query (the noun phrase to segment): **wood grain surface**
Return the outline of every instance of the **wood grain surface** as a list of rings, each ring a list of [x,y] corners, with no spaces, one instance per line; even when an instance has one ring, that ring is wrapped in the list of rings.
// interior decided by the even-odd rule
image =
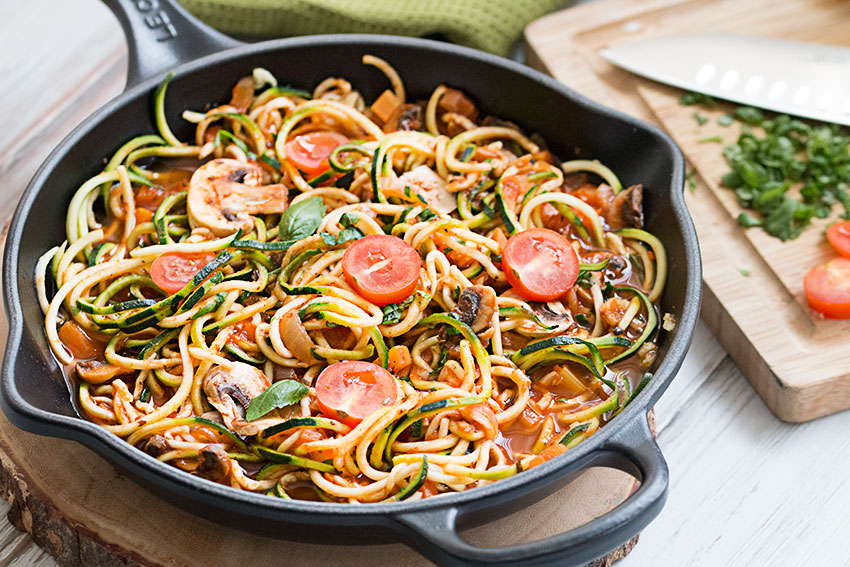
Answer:
[[[704,279],[706,286],[704,317],[773,411],[785,421],[807,421],[850,407],[850,350],[846,347],[850,321],[826,320],[809,308],[802,292],[802,277],[810,268],[836,256],[822,235],[824,225],[834,219],[816,220],[794,241],[782,242],[758,229],[744,230],[734,221],[740,211],[733,192],[720,186],[720,177],[729,170],[721,154],[722,143],[699,143],[700,139],[720,135],[727,143],[736,140],[739,126],[722,128],[715,119],[734,107],[726,103],[713,110],[677,104],[682,91],[641,79],[615,68],[596,54],[597,50],[611,43],[689,32],[725,31],[850,46],[846,23],[850,17],[850,3],[839,0],[789,0],[778,3],[765,0],[650,0],[638,3],[627,0],[604,0],[542,18],[529,26],[526,33],[533,63],[569,85],[601,101],[663,126],[675,138],[702,179],[701,188],[687,198],[703,248]],[[696,109],[711,120],[701,127],[692,116]]]

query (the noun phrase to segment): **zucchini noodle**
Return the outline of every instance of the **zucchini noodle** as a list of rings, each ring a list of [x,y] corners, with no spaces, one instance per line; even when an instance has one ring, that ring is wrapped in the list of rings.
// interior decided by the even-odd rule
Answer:
[[[642,227],[641,186],[623,187],[612,170],[594,160],[558,161],[539,139],[500,119],[481,115],[478,105],[462,92],[441,84],[424,99],[414,99],[389,62],[367,54],[362,62],[382,71],[391,88],[371,104],[344,78],[327,78],[311,92],[282,86],[268,70],[256,69],[233,89],[233,100],[207,110],[185,109],[181,117],[195,129],[188,143],[175,136],[164,113],[168,76],[153,95],[156,132],[130,139],[114,152],[101,173],[81,183],[68,204],[65,240],[38,258],[34,280],[49,343],[66,376],[81,414],[158,460],[204,479],[275,497],[363,503],[431,497],[496,482],[552,459],[590,436],[627,405],[653,365],[659,316],[655,305],[664,291],[667,261],[663,244]],[[576,282],[554,300],[540,301],[509,282],[516,271],[503,256],[509,237],[540,228],[560,234],[579,260]],[[420,263],[404,293],[380,301],[365,291],[346,263],[348,249],[374,238],[390,239]],[[387,387],[378,405],[354,414],[363,399],[346,398],[333,406],[321,380],[331,369],[368,368],[365,389]],[[375,271],[398,260],[394,256],[373,264]]]

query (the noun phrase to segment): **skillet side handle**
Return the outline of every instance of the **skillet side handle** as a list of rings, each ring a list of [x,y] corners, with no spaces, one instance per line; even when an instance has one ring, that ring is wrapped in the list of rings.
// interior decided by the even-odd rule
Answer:
[[[600,452],[604,454],[603,463],[633,474],[641,480],[641,485],[627,500],[614,509],[578,528],[538,541],[501,548],[483,548],[470,544],[459,536],[455,522],[462,511],[457,508],[440,509],[424,513],[414,513],[396,517],[405,529],[415,535],[408,541],[420,552],[439,565],[497,567],[520,565],[527,567],[538,565],[578,566],[585,565],[617,548],[640,532],[661,510],[666,500],[669,479],[667,465],[645,419],[639,419],[616,436]],[[589,466],[600,464],[595,458],[582,464]]]
[[[123,29],[128,47],[128,74],[125,89],[179,65],[197,58],[238,46],[243,44],[227,36],[198,20],[173,0],[103,0],[104,4],[114,13]]]

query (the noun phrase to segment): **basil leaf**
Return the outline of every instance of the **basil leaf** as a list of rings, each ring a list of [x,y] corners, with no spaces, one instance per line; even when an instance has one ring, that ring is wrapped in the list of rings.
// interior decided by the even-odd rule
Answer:
[[[350,241],[359,239],[364,236],[360,230],[356,228],[347,228],[342,230],[337,237],[337,244],[341,244]]]
[[[402,310],[411,304],[416,294],[411,294],[410,296],[401,302],[388,304],[382,307],[383,315],[382,324],[394,324],[401,321]]]
[[[325,244],[331,246],[336,245],[336,237],[332,234],[325,232],[321,232],[320,236]]]
[[[359,220],[357,216],[351,213],[346,212],[342,214],[339,222],[345,229],[352,228],[356,225]]]
[[[246,421],[253,421],[265,415],[271,411],[280,408],[299,402],[310,391],[307,387],[298,381],[292,380],[283,380],[273,384],[258,396],[251,400],[246,412]]]
[[[279,240],[284,241],[297,241],[312,235],[316,232],[325,214],[326,209],[321,197],[315,196],[296,203],[285,210],[281,216],[279,227]]]

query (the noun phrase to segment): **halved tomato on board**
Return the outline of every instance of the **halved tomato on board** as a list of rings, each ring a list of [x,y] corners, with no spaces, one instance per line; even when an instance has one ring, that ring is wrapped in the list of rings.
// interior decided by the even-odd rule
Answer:
[[[343,361],[331,365],[324,369],[318,377],[315,386],[317,402],[323,414],[354,427],[376,410],[394,404],[397,396],[396,379],[385,369],[372,363],[361,361]]]
[[[509,283],[516,291],[526,299],[534,301],[551,301],[564,295],[576,281],[579,271],[579,260],[575,251],[566,238],[550,229],[535,228],[512,235],[503,249],[502,258],[502,266]]]
[[[347,281],[358,294],[369,301],[381,306],[402,301],[413,293],[419,280],[421,264],[421,257],[413,247],[398,237],[377,234],[364,237],[351,244],[343,255],[342,266]]]
[[[315,131],[295,137],[286,142],[285,147],[286,158],[297,168],[307,174],[315,174],[323,172],[330,167],[328,157],[334,149],[343,144],[348,143],[349,139],[345,136],[336,132],[322,131]]]
[[[845,257],[850,258],[850,220],[844,220],[833,224],[829,226],[826,232],[827,239],[840,254]]]
[[[155,259],[150,268],[151,277],[156,285],[166,292],[175,293],[181,289],[207,264],[215,258],[215,254],[205,253],[187,253],[169,252],[161,255]]]
[[[841,319],[850,318],[850,259],[844,258],[836,258],[822,265],[812,268],[805,276],[803,281],[805,294],[810,306],[828,318]]]

